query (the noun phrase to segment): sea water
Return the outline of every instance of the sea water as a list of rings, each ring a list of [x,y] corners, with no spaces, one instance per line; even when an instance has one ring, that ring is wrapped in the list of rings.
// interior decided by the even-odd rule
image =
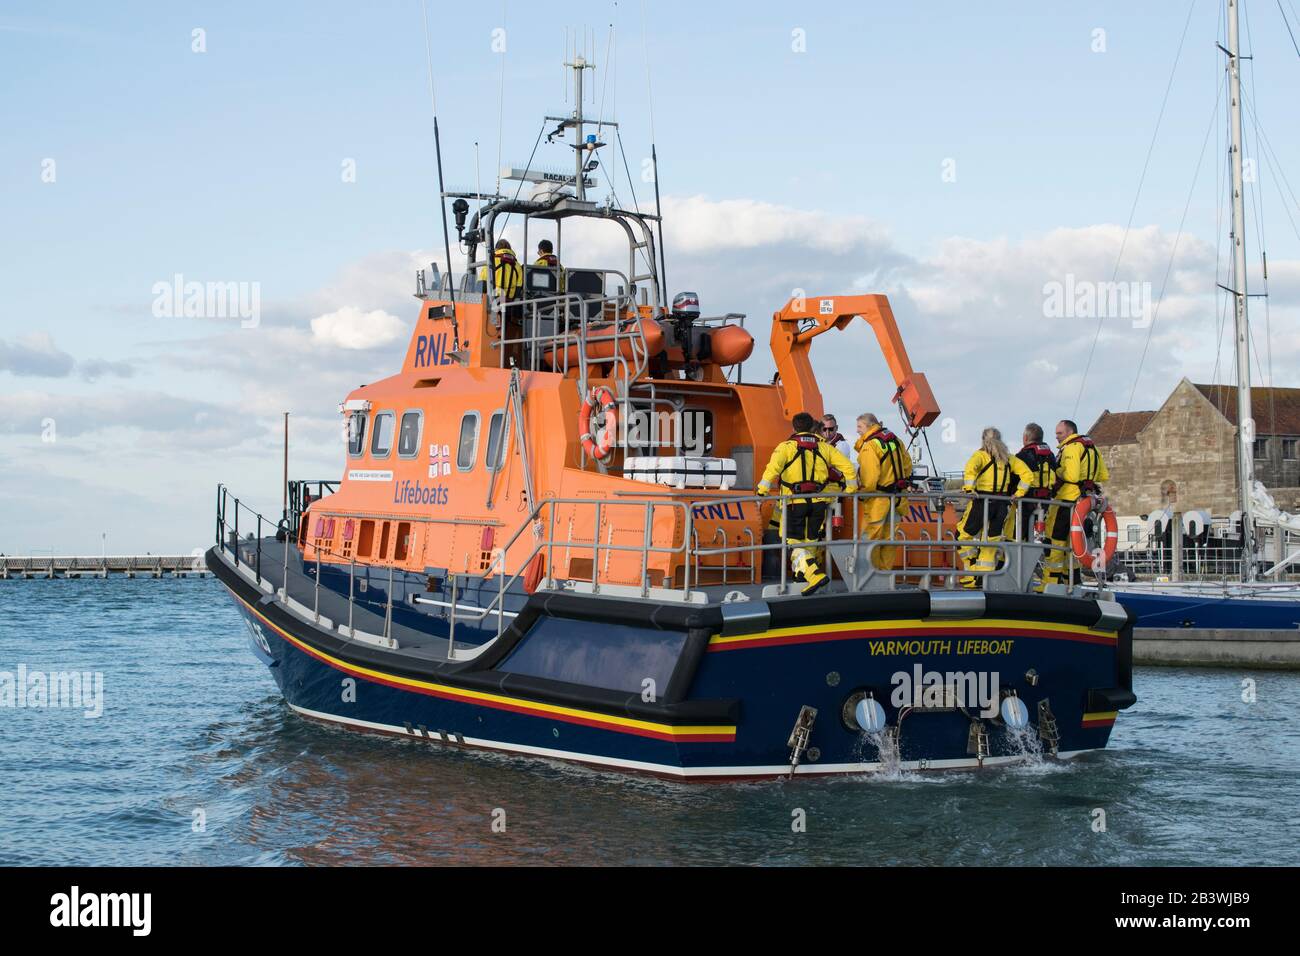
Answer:
[[[1025,738],[1026,760],[1012,767],[952,772],[866,773],[845,778],[685,785],[515,757],[442,749],[403,740],[365,736],[309,723],[287,711],[267,670],[252,655],[242,620],[216,580],[113,579],[0,581],[0,670],[102,675],[102,715],[87,717],[89,707],[0,707],[0,864],[594,864],[1300,864],[1300,674],[1234,669],[1137,669],[1138,705],[1120,715],[1109,750],[1063,763],[1034,753],[1036,738]]]

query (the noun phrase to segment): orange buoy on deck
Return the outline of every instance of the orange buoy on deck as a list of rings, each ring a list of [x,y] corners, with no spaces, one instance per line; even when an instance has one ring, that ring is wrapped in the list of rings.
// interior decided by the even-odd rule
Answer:
[[[664,349],[664,333],[658,322],[645,318],[624,321],[589,326],[587,331],[586,356],[588,361],[608,361],[619,357],[630,362],[635,362],[639,350],[635,339],[643,336],[645,343],[645,354],[654,356]],[[552,365],[575,366],[579,363],[579,347],[575,343],[562,350],[549,350],[547,356]],[[637,331],[637,325],[641,328],[639,337]]]

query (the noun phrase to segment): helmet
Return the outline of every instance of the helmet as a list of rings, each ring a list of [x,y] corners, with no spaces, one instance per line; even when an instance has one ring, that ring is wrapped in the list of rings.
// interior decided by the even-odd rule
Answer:
[[[680,292],[673,297],[671,308],[672,313],[676,316],[692,319],[698,318],[700,314],[699,298],[695,292]]]

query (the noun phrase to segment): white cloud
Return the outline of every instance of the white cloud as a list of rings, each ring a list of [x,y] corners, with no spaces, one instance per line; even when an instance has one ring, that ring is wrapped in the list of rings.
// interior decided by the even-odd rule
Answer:
[[[391,343],[406,335],[406,324],[400,319],[382,310],[364,311],[352,306],[346,306],[340,309],[311,319],[310,324],[314,340],[319,344],[328,345],[349,350],[375,349]]]
[[[1024,421],[1077,417],[1085,428],[1102,409],[1155,408],[1183,373],[1203,382],[1230,375],[1231,330],[1220,332],[1213,244],[1183,236],[1156,326],[1148,329],[1122,319],[1103,319],[1098,348],[1077,415],[1074,408],[1097,322],[1089,319],[1048,319],[1044,307],[1044,284],[1070,276],[1092,282],[1110,281],[1123,234],[1121,226],[1098,224],[1017,237],[952,237],[919,255],[903,250],[872,220],[751,200],[664,197],[669,293],[691,288],[699,293],[706,313],[743,312],[758,344],[744,381],[769,381],[773,370],[766,345],[771,315],[798,289],[810,296],[879,291],[889,295],[915,369],[926,372],[946,416],[957,422],[956,444],[930,437],[942,468],[960,467],[986,424],[1016,436]],[[232,478],[272,494],[268,512],[278,507],[278,414],[290,409],[294,473],[329,478],[342,466],[335,406],[354,386],[395,373],[416,311],[413,273],[435,257],[427,251],[387,250],[345,265],[329,283],[299,299],[265,304],[259,328],[206,327],[201,338],[136,346],[153,354],[103,369],[60,352],[49,337],[32,336],[0,349],[18,367],[63,377],[59,389],[76,390],[75,375],[136,373],[139,389],[121,392],[97,386],[91,396],[28,392],[7,396],[8,429],[33,455],[48,453],[64,475],[72,468],[104,485],[161,497],[179,480],[195,490],[189,524],[177,518],[174,547],[207,533],[209,482]],[[891,418],[894,384],[866,323],[818,338],[811,355],[829,408],[846,420],[866,409]],[[1300,381],[1300,336],[1283,331],[1296,326],[1300,263],[1270,261],[1272,364],[1280,385]],[[1149,282],[1158,295],[1174,246],[1174,236],[1154,225],[1129,232],[1118,280]],[[621,230],[607,223],[565,226],[563,257],[568,266],[627,267]],[[77,510],[52,501],[40,521],[66,525],[69,540],[89,526]],[[36,436],[45,416],[58,419],[59,444],[43,447]],[[179,372],[185,373],[183,396],[168,394],[153,378]],[[1256,351],[1266,366],[1268,344],[1256,299]],[[309,366],[311,375],[285,374]]]
[[[57,348],[49,332],[39,331],[17,338],[11,342],[0,338],[0,371],[7,371],[16,376],[48,377],[57,378],[69,375],[76,364],[72,356]]]

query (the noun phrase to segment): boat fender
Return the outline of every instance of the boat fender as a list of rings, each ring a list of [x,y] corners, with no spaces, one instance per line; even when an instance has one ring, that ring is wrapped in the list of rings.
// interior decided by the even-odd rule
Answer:
[[[586,454],[597,461],[603,461],[610,456],[617,434],[617,406],[612,392],[607,386],[595,386],[590,391],[580,408],[578,425],[583,449]],[[593,434],[593,423],[599,416],[604,418],[604,427],[600,434],[599,441]]]
[[[1108,566],[1116,551],[1118,539],[1117,519],[1113,511],[1105,499],[1099,499],[1093,496],[1086,496],[1079,499],[1073,509],[1070,533],[1071,547],[1074,555],[1079,561],[1083,568],[1091,570],[1095,568],[1100,557],[1100,566],[1095,570],[1102,570]],[[1084,522],[1095,507],[1101,511],[1100,519],[1103,527],[1102,541],[1099,548],[1090,551],[1084,531]]]
[[[541,583],[544,573],[544,555],[540,552],[534,556],[525,570],[523,577],[523,586],[526,593],[531,594],[535,593]]]
[[[986,594],[982,591],[930,591],[929,596],[930,607],[928,617],[944,619],[975,619],[984,617],[986,613]]]

